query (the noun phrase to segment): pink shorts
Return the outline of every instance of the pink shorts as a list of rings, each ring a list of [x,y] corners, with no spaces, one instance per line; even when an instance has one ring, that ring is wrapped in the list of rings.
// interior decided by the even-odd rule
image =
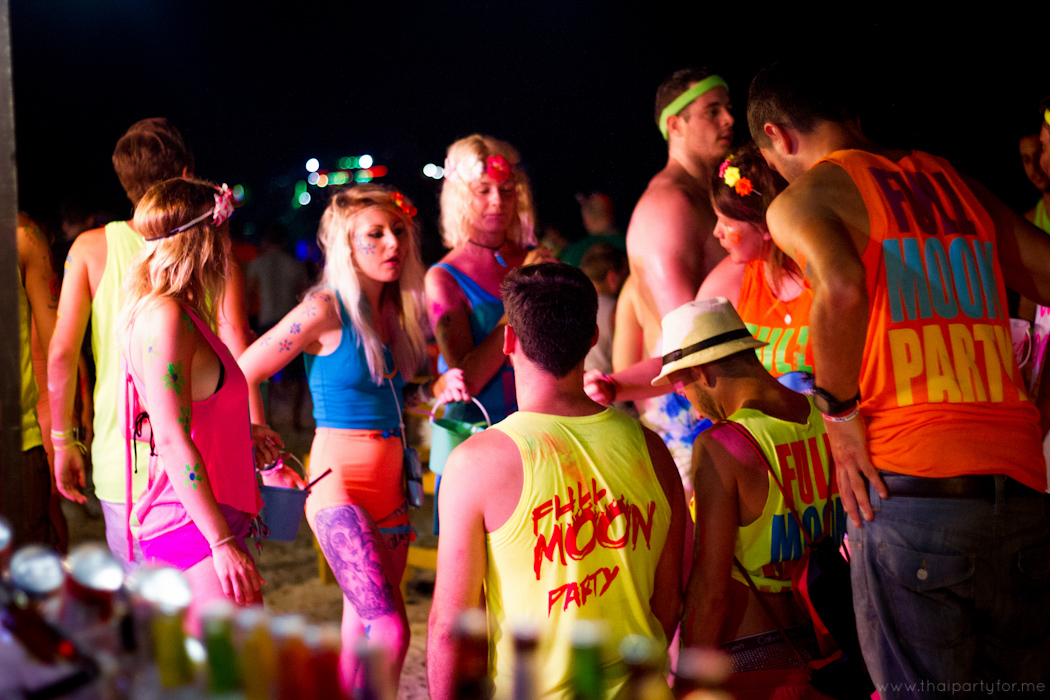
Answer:
[[[192,521],[173,530],[149,539],[139,541],[143,557],[146,563],[167,565],[185,571],[212,555],[209,543],[195,524]],[[219,504],[220,509],[230,528],[240,549],[250,556],[246,542],[251,516],[229,506]]]

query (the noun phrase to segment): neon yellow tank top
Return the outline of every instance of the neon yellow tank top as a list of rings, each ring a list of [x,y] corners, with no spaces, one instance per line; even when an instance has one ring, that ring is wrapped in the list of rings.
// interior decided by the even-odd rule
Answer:
[[[94,390],[94,439],[91,447],[94,485],[99,500],[115,503],[125,503],[125,442],[123,432],[124,413],[123,402],[125,381],[119,370],[120,349],[117,338],[117,318],[120,308],[120,293],[124,275],[134,257],[143,244],[143,239],[125,222],[110,222],[105,228],[107,250],[105,267],[92,303],[91,322],[91,344],[96,366],[96,382]],[[133,498],[137,499],[145,488],[148,478],[149,444],[135,442],[138,452],[137,458],[138,470],[133,477]]]
[[[758,443],[781,483],[791,495],[798,516],[813,538],[818,538],[827,530],[840,542],[845,531],[845,516],[836,485],[832,480],[833,469],[830,457],[830,449],[822,418],[810,399],[810,413],[806,424],[799,424],[770,417],[756,410],[744,408],[731,415],[728,419],[747,428]],[[778,486],[770,477],[768,481],[768,496],[761,516],[749,525],[738,528],[735,556],[747,570],[758,589],[767,593],[790,590],[793,565],[803,552],[804,540]],[[741,573],[734,566],[732,577],[747,585]]]
[[[1044,200],[1040,198],[1035,208],[1035,212],[1033,220],[1033,224],[1046,232],[1050,233],[1050,217],[1047,212]]]
[[[640,634],[653,639],[661,650],[668,646],[663,630],[650,608],[656,567],[669,531],[671,510],[653,468],[640,424],[616,410],[608,409],[596,415],[575,418],[518,411],[493,427],[515,440],[522,457],[524,477],[521,498],[509,521],[486,537],[488,560],[485,588],[490,628],[490,670],[496,686],[496,697],[510,697],[513,657],[512,638],[504,629],[507,617],[525,616],[543,625],[537,653],[536,678],[540,680],[537,696],[568,696],[570,689],[570,635],[575,620],[603,620],[610,628],[601,653],[606,675],[606,699],[619,697],[627,677],[617,651],[620,641],[629,634]]]
[[[22,442],[22,452],[43,444],[36,408],[39,398],[39,390],[34,373],[30,343],[30,323],[28,302],[23,285],[21,283],[18,290],[21,380]]]

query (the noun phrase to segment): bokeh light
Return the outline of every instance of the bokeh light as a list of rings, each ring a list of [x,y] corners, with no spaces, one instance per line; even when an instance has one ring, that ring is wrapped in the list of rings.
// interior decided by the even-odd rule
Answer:
[[[232,189],[232,194],[234,201],[240,202],[244,199],[245,191],[244,187],[240,184],[236,184]]]
[[[369,170],[373,178],[382,177],[386,175],[388,171],[387,167],[383,165],[376,165],[369,168]]]
[[[358,162],[358,167],[365,169],[367,169],[371,167],[374,161],[371,155],[366,154],[359,157]]]
[[[306,170],[312,173],[316,172],[320,166],[318,159],[314,158],[309,158],[306,163]]]
[[[317,186],[322,188],[327,186],[329,183],[329,178],[327,174],[320,174],[317,182]]]
[[[298,180],[295,185],[295,191],[296,195],[300,194],[307,191],[307,186],[308,188],[307,182],[303,180]]]
[[[354,178],[356,183],[362,184],[371,182],[373,178],[371,171],[367,169],[363,169],[356,172]]]
[[[329,185],[341,185],[346,183],[349,181],[350,177],[348,173],[344,171],[335,171],[329,174]]]
[[[298,200],[300,204],[304,206],[309,204],[312,198],[309,192],[304,192],[299,195]]]
[[[307,179],[308,183],[312,185],[317,185],[320,177],[317,172],[311,172]]]
[[[423,173],[425,177],[432,178],[436,177],[437,166],[432,163],[427,163],[423,168]]]
[[[433,177],[438,180],[443,179],[444,175],[444,168],[441,166],[437,166],[436,171]]]

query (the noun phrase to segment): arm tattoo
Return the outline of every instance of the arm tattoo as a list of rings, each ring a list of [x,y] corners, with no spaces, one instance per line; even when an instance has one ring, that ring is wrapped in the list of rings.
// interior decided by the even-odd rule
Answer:
[[[336,506],[319,511],[315,520],[319,541],[343,591],[362,620],[372,620],[395,612],[394,591],[384,572],[379,547],[384,546],[376,538],[374,526],[366,512],[358,506]]]
[[[191,433],[191,411],[190,407],[180,407],[180,417],[176,420],[182,427],[188,437]]]
[[[194,329],[194,323],[188,312],[183,312],[180,319],[186,323],[186,332],[192,334]]]
[[[293,335],[301,333],[301,323],[292,323],[290,326],[290,333]]]
[[[182,392],[185,382],[185,378],[183,374],[182,363],[181,361],[175,364],[168,363],[166,372],[163,378],[165,388],[174,391],[178,396],[182,396]]]
[[[156,345],[156,336],[151,334],[147,338],[146,351],[146,355],[149,361],[151,367],[153,363],[153,356],[159,354],[155,347]]]
[[[292,344],[290,340],[286,339],[279,342],[279,353],[286,351],[290,351]]]
[[[198,483],[204,479],[205,473],[198,462],[192,465],[186,464],[184,468],[184,486],[197,490]]]

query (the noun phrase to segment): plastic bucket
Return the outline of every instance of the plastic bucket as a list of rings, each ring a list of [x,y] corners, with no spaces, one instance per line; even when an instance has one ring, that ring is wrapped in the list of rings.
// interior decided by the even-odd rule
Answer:
[[[264,504],[259,516],[270,532],[265,539],[286,542],[291,542],[296,539],[300,523],[304,513],[305,504],[309,491],[302,489],[288,488],[260,485],[259,488]]]
[[[476,423],[447,418],[436,419],[431,415],[432,432],[430,450],[429,470],[438,475],[442,474],[446,460],[453,449],[473,434],[481,432],[487,427],[491,425],[491,421],[484,407],[475,397],[470,400],[479,407],[486,420],[486,424]],[[434,406],[435,412],[441,404]]]

